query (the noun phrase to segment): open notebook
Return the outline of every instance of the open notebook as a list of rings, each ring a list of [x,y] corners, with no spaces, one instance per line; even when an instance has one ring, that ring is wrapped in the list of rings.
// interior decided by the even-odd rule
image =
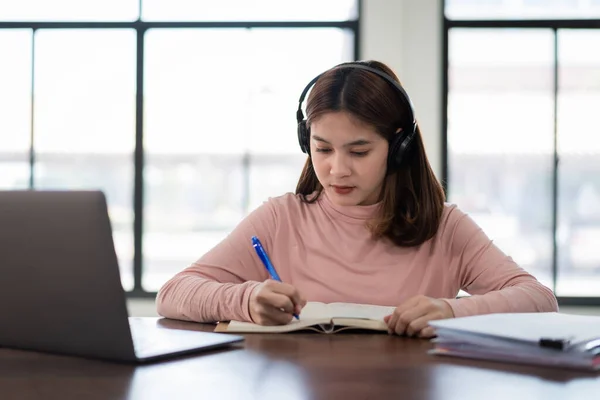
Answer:
[[[247,322],[233,321],[226,323],[219,323],[215,331],[219,332],[256,333],[281,333],[304,330],[312,330],[324,333],[334,333],[346,329],[362,329],[380,331],[387,331],[387,326],[382,318],[394,311],[395,307],[347,303],[332,303],[308,302],[302,310],[298,320],[294,319],[288,324],[277,326],[264,326]]]

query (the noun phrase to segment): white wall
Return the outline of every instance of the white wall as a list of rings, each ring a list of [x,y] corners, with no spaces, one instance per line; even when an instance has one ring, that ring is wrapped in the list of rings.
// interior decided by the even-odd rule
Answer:
[[[442,61],[442,0],[363,0],[360,31],[361,59],[376,59],[385,63],[395,70],[411,98],[424,139],[429,159],[436,174],[441,178],[441,147]]]

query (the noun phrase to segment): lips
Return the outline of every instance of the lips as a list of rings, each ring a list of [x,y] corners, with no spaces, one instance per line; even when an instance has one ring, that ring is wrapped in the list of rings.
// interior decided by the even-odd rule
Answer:
[[[343,194],[341,195],[348,194],[354,190],[354,187],[352,186],[345,186],[331,185],[331,186],[337,194]]]

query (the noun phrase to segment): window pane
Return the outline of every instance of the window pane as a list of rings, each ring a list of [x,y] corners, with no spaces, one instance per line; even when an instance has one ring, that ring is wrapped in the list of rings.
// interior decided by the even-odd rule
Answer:
[[[242,160],[240,156],[200,153],[189,156],[148,153],[144,176],[145,182],[144,234],[143,238],[144,260],[143,286],[146,290],[155,291],[176,272],[186,267],[203,253],[218,243],[244,215],[243,198]]]
[[[249,65],[255,78],[250,81],[250,124],[247,137],[253,139],[249,142],[248,150],[251,154],[249,209],[254,209],[269,197],[276,196],[294,190],[306,158],[298,146],[296,114],[300,94],[308,82],[318,74],[336,64],[352,60],[354,37],[353,32],[334,28],[324,29],[252,29],[251,40],[254,56],[260,61]],[[308,58],[296,49],[310,47],[314,57]]]
[[[0,21],[132,21],[137,19],[139,14],[138,0],[17,0],[0,0]]]
[[[600,108],[600,52],[590,49],[600,49],[600,30],[561,30],[558,37],[559,61],[558,146],[560,160],[559,169],[559,233],[558,237],[559,273],[557,285],[557,294],[561,296],[600,296],[600,190],[600,116],[597,112]]]
[[[244,29],[219,30],[203,29],[152,29],[146,33],[145,68],[145,95],[144,114],[146,163],[144,177],[146,186],[144,221],[144,271],[142,284],[146,290],[157,290],[167,277],[186,266],[198,257],[203,249],[211,247],[244,216],[242,166],[243,153],[247,145],[245,132],[248,119],[248,70],[240,67],[251,60],[247,43],[248,31]],[[160,254],[153,244],[158,242],[164,247]],[[179,248],[186,243],[194,243],[184,251]]]
[[[297,141],[295,115],[298,97],[306,84],[317,74],[336,63],[351,59],[352,36],[339,29],[177,29],[152,29],[146,33],[145,84],[145,148],[146,154],[145,181],[144,264],[143,285],[146,290],[155,291],[170,277],[187,266],[224,237],[246,214],[268,198],[294,189],[306,156],[301,153]],[[315,56],[308,57],[294,49],[309,47]]]
[[[247,149],[253,153],[289,154],[294,155],[302,154],[298,144],[296,114],[299,96],[304,88],[316,75],[338,63],[351,60],[353,56],[354,37],[351,31],[334,28],[322,29],[254,29],[250,31],[249,40],[253,61],[245,64],[250,78],[247,83],[249,100],[247,106],[249,113],[247,117],[248,126],[244,136],[247,142]],[[311,56],[307,57],[305,52],[297,49],[311,48]]]
[[[595,19],[600,17],[600,0],[594,0],[483,0],[445,0],[445,14],[447,18],[461,20],[475,20],[494,19],[505,20],[528,19]]]
[[[164,230],[162,231],[147,231],[144,235],[144,255],[143,288],[148,291],[156,291],[177,272],[186,267],[221,241],[230,232],[218,230],[191,230],[184,232],[171,232]]]
[[[150,21],[179,21],[183,20],[192,21],[288,21],[339,21],[357,19],[357,0],[338,0],[334,1],[306,0],[301,3],[291,4],[287,1],[275,0],[223,0],[216,2],[212,0],[142,0],[142,19]]]
[[[505,30],[451,29],[449,39],[448,152],[449,176],[449,200],[456,203],[473,218],[504,252],[513,257],[517,263],[535,275],[547,286],[551,287],[552,249],[552,217],[553,92],[552,88],[553,36],[551,30]]]
[[[29,156],[31,116],[31,52],[32,30],[0,30],[0,53],[2,57],[0,64],[0,172],[0,189],[20,189],[27,188],[29,184]]]
[[[259,206],[270,197],[275,197],[283,194],[287,192],[294,192],[303,167],[307,157],[304,155],[297,155],[293,156],[280,156],[252,157],[250,167],[250,184],[249,209],[254,209]],[[301,153],[300,149],[297,153]]]
[[[35,114],[34,123],[36,159],[35,172],[35,187],[45,189],[55,188],[74,189],[102,189],[107,196],[115,243],[121,269],[123,286],[129,290],[132,286],[133,233],[132,229],[133,167],[132,152],[134,147],[135,109],[135,70],[136,38],[134,30],[41,30],[36,33],[35,52]]]
[[[242,154],[246,146],[244,132],[249,116],[247,105],[249,72],[244,65],[250,63],[251,55],[248,46],[248,31],[244,29],[221,30],[217,29],[192,30],[188,29],[150,29],[145,36],[145,102],[144,107],[145,129],[145,148],[149,153],[178,154],[216,153],[229,154]]]

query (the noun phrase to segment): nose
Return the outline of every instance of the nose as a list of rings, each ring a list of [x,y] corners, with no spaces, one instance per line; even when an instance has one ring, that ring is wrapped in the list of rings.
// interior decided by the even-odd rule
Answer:
[[[338,152],[331,157],[331,161],[330,172],[331,175],[337,177],[342,177],[350,175],[351,172],[350,161],[345,155]]]

